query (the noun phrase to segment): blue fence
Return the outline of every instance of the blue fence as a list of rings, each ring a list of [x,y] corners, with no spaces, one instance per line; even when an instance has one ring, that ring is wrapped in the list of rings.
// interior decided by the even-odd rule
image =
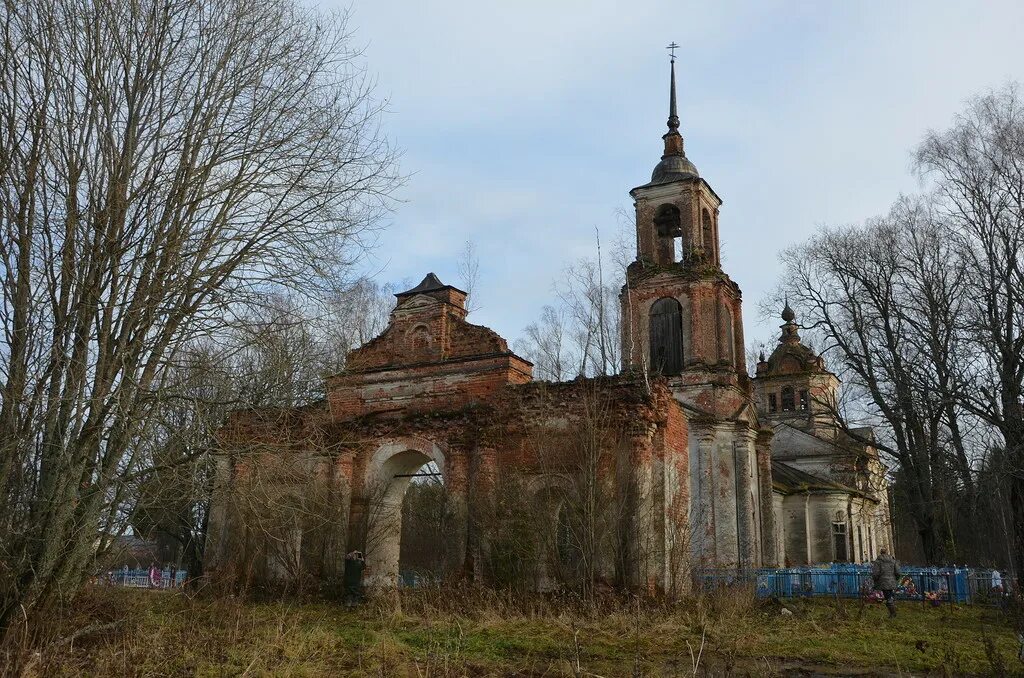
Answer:
[[[179,587],[187,580],[187,570],[176,570],[172,580],[171,570],[162,570],[153,574],[148,570],[123,570],[114,570],[99,574],[96,578],[97,583],[102,584],[135,588],[172,588]]]
[[[871,564],[834,564],[828,566],[770,569],[738,570],[700,570],[695,573],[696,585],[706,590],[740,584],[754,587],[758,597],[767,598],[832,597],[837,598],[863,598],[869,600],[881,600],[881,593],[874,590]],[[896,595],[899,599],[934,604],[951,603],[1000,603],[1009,593],[1009,579],[990,570],[978,570],[967,568],[932,568],[901,566],[901,576]]]

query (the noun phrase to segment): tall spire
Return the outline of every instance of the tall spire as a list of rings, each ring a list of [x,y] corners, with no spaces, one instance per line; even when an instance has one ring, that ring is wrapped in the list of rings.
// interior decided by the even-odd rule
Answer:
[[[683,139],[679,131],[680,121],[678,116],[675,71],[675,57],[674,50],[680,46],[673,42],[666,48],[670,50],[670,88],[669,115],[667,123],[668,131],[663,135],[664,149],[661,160],[655,168],[652,174],[651,184],[657,184],[692,179],[699,176],[697,169],[685,156]]]
[[[670,71],[671,69],[670,82],[670,108],[668,122],[667,122],[670,133],[674,132],[678,133],[679,125],[679,118],[677,112],[676,83],[674,67],[675,60],[673,55],[671,62]]]
[[[679,46],[673,42],[666,48],[671,50],[670,65],[670,94],[669,117],[667,122],[668,132],[663,136],[664,144],[664,151],[663,158],[673,156],[685,156],[683,148],[683,140],[679,130],[680,123],[677,111],[676,80],[675,75],[675,57],[674,50]]]

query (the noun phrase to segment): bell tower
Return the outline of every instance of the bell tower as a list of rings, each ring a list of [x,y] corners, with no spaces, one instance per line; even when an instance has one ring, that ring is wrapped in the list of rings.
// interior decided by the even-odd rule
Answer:
[[[745,360],[740,289],[721,269],[719,214],[722,201],[685,153],[678,112],[673,56],[670,71],[669,113],[662,154],[648,182],[629,191],[635,206],[636,258],[628,267],[620,298],[623,322],[623,369],[663,377],[687,414],[688,477],[678,482],[688,484],[690,543],[697,566],[746,567],[775,564],[776,556],[770,453],[771,432],[760,430]]]
[[[651,182],[630,191],[636,203],[638,239],[638,260],[654,265],[665,266],[677,263],[720,266],[717,223],[721,200],[706,181],[700,178],[697,168],[686,156],[677,111],[674,60],[671,65],[670,84],[670,107],[667,133],[663,135],[664,152],[653,172]]]
[[[719,230],[719,213],[722,201],[686,155],[678,116],[674,66],[671,62],[668,130],[663,136],[663,153],[648,182],[629,191],[635,206],[637,256],[627,269],[627,281],[621,296],[625,323],[623,352],[625,368],[689,380],[686,375],[695,371],[702,373],[695,379],[704,384],[710,371],[716,375],[714,381],[740,389],[746,378],[740,290],[721,269]]]

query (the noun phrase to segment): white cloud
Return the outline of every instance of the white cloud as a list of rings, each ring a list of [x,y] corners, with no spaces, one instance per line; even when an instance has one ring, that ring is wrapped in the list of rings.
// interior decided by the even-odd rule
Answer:
[[[375,260],[387,264],[383,279],[419,278],[430,269],[451,280],[463,241],[473,238],[481,254],[483,311],[476,317],[512,340],[552,297],[550,284],[570,260],[592,251],[593,227],[612,232],[616,209],[630,206],[627,190],[645,181],[657,160],[666,111],[667,66],[663,46],[673,39],[683,45],[678,68],[682,125],[690,157],[724,200],[721,229],[729,272],[745,291],[747,337],[775,335],[777,322],[756,317],[756,304],[778,276],[775,252],[806,237],[822,224],[855,222],[884,211],[897,194],[916,189],[908,170],[910,149],[929,127],[944,127],[968,96],[1024,76],[1024,43],[1017,34],[1024,23],[1024,2],[783,3],[707,2],[624,3],[611,1],[423,2],[355,0],[353,21],[360,41],[368,42],[368,65],[393,103],[386,129],[407,152],[403,164],[414,175]]]

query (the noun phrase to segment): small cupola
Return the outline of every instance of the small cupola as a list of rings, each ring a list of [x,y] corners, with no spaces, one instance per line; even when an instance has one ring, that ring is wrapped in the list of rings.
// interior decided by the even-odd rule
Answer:
[[[784,322],[780,327],[781,333],[778,345],[766,360],[762,351],[757,366],[757,377],[787,374],[826,372],[823,359],[810,348],[802,343],[799,333],[799,326],[796,322],[796,313],[790,306],[787,298],[781,317]]]
[[[453,286],[445,284],[434,273],[430,271],[419,284],[412,288],[403,292],[396,293],[397,303],[400,308],[405,302],[420,295],[426,295],[451,306],[455,308],[458,315],[464,318],[467,313],[465,305],[467,293]]]

